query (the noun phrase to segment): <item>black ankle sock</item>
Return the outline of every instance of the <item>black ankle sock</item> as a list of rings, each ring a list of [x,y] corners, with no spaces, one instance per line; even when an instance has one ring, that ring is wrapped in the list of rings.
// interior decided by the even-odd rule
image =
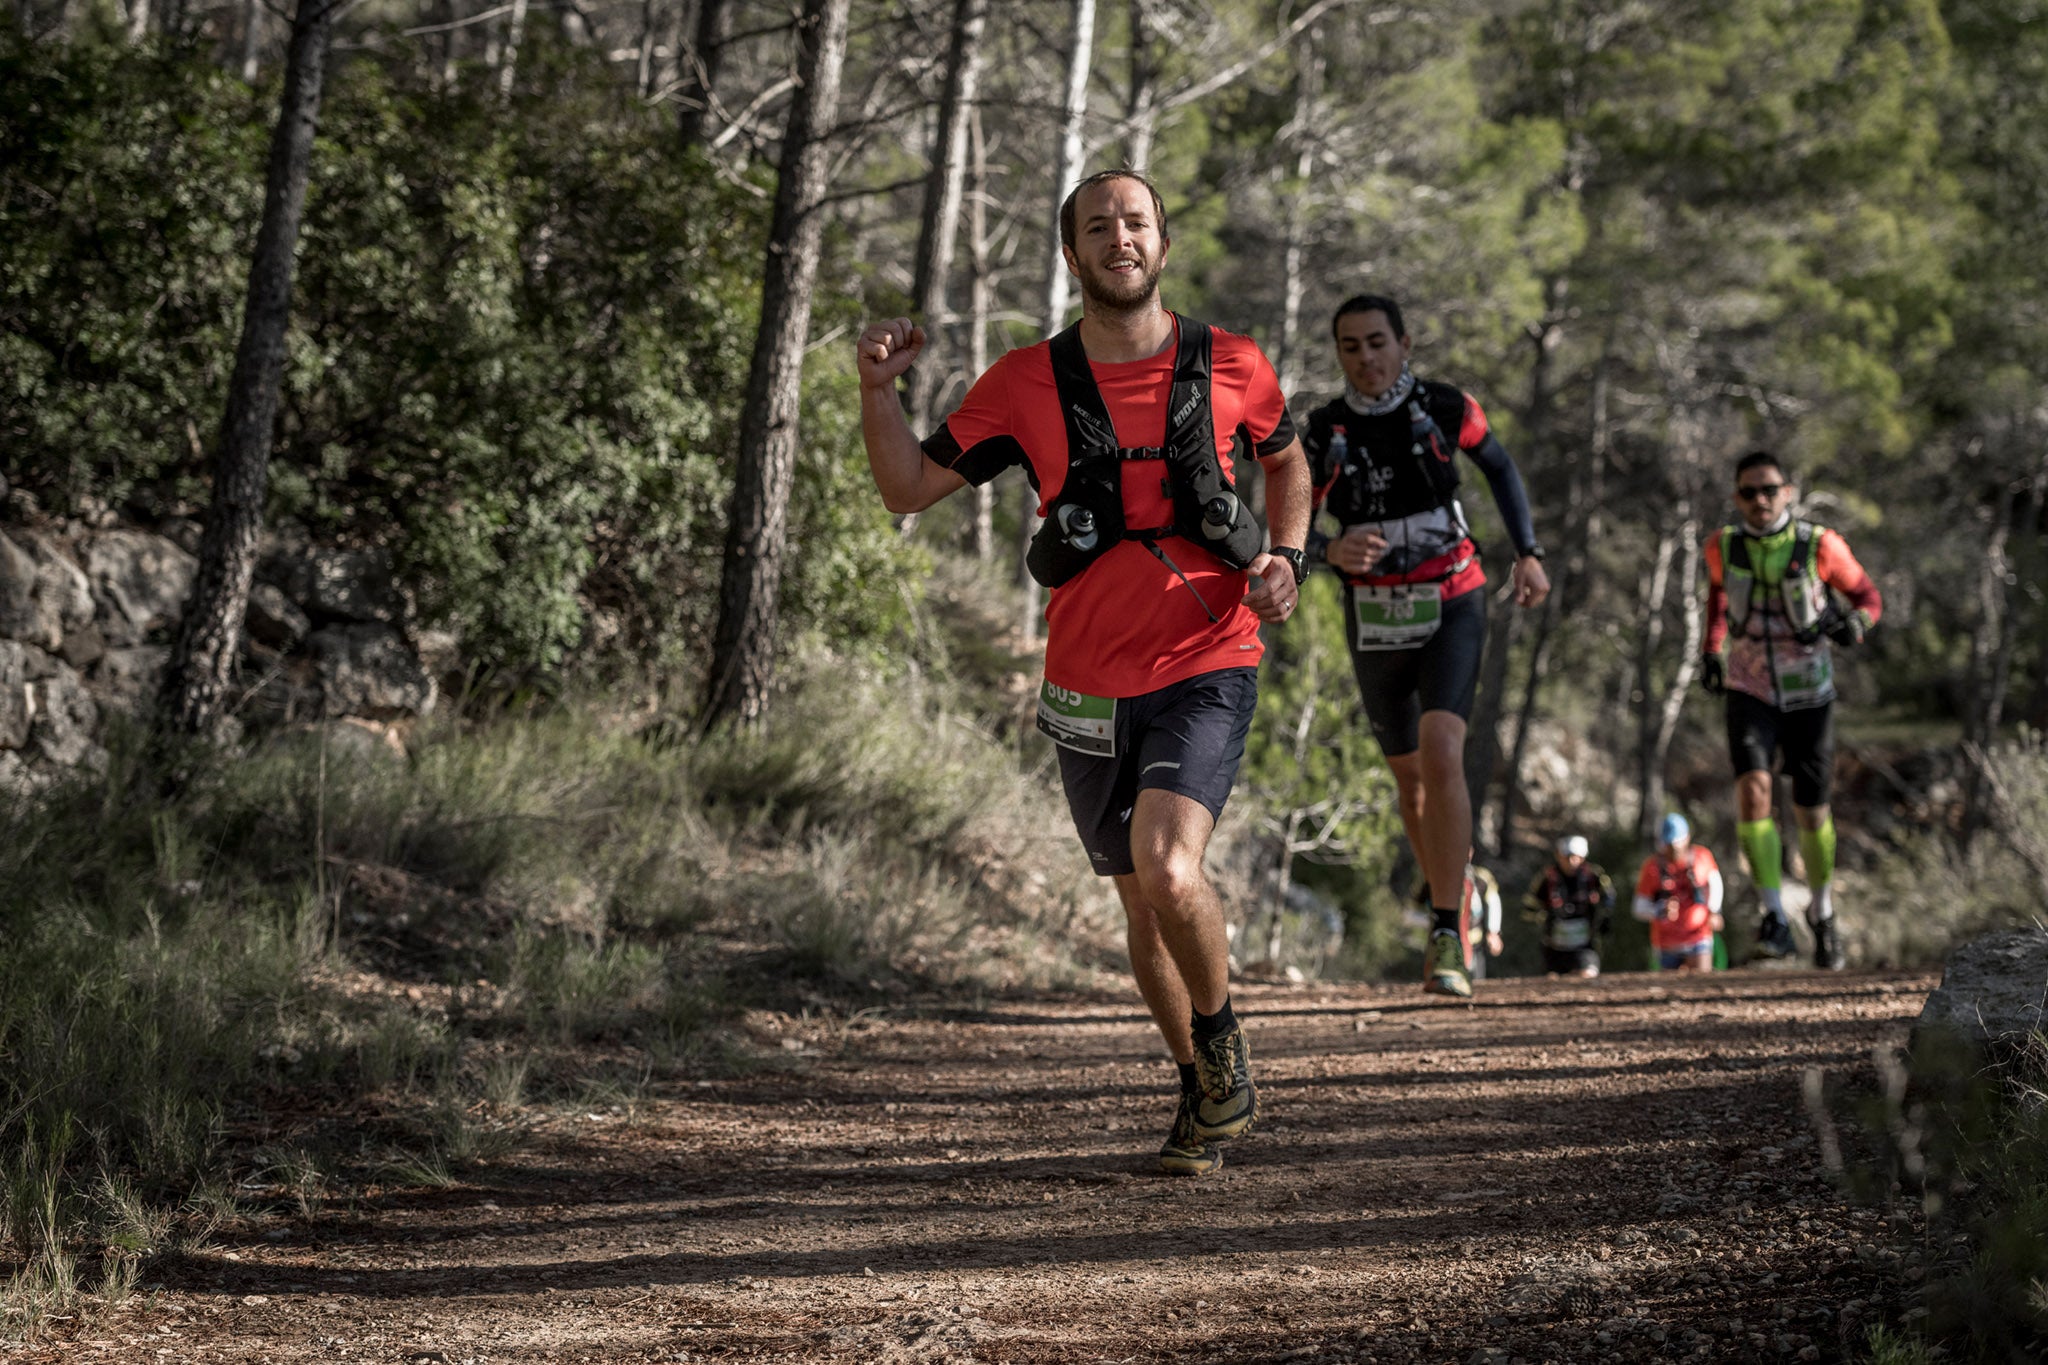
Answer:
[[[1176,1064],[1179,1075],[1181,1092],[1190,1095],[1197,1093],[1200,1087],[1194,1062]]]
[[[1216,1013],[1207,1016],[1197,1010],[1192,1012],[1192,1034],[1197,1041],[1212,1039],[1230,1031],[1237,1024],[1228,995]]]
[[[1460,930],[1458,909],[1454,908],[1432,907],[1433,920],[1432,933],[1449,933],[1456,935]]]

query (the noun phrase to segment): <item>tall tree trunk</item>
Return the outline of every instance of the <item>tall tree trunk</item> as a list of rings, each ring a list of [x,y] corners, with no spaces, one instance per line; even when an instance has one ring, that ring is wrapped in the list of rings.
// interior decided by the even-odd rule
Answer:
[[[1543,318],[1529,328],[1528,335],[1532,345],[1530,394],[1526,421],[1532,458],[1547,461],[1552,453],[1556,401],[1555,358],[1563,339],[1561,304],[1568,284],[1555,274],[1544,282],[1545,307]],[[1529,652],[1505,768],[1501,775],[1499,804],[1493,826],[1492,848],[1497,855],[1506,853],[1512,840],[1514,805],[1533,712],[1554,623],[1561,581],[1556,581],[1538,619],[1536,636]]]
[[[260,47],[264,16],[263,0],[244,0],[242,18],[241,48],[239,66],[240,76],[245,83],[252,84],[257,80],[260,68]]]
[[[1058,211],[1068,193],[1082,177],[1083,148],[1082,127],[1086,106],[1087,83],[1092,61],[1095,0],[1071,0],[1071,49],[1065,94],[1061,153],[1055,169],[1052,202],[1051,250],[1046,289],[1045,330],[1049,336],[1064,328],[1071,294],[1059,230]],[[1026,569],[1026,552],[1038,525],[1036,490],[1026,483],[1020,495],[1021,514],[1017,566],[1018,581],[1023,591],[1021,638],[1027,646],[1036,639],[1040,616],[1040,587]]]
[[[2032,526],[2038,513],[2042,485],[2038,476],[2033,481],[2004,481],[1995,505],[1981,565],[1978,589],[1978,627],[1972,634],[1970,706],[1965,721],[1965,736],[1984,754],[1996,741],[2009,688],[2016,633],[2014,626],[2018,605],[2014,600],[2018,578],[2009,553],[2012,525]],[[1988,820],[1986,776],[1982,763],[1973,765],[1965,783],[1962,841],[1966,847]]]
[[[780,574],[785,547],[787,507],[798,450],[800,382],[821,243],[830,133],[846,48],[850,0],[806,0],[797,28],[799,84],[793,96],[783,139],[765,270],[760,320],[740,427],[739,460],[729,514],[718,618],[703,718],[706,728],[732,719],[751,726],[761,719],[768,697],[775,655]]]
[[[657,25],[659,16],[654,0],[642,0],[640,29],[636,52],[636,86],[639,97],[643,100],[650,98],[654,89],[654,51],[657,45]]]
[[[439,12],[444,31],[439,35],[441,43],[441,57],[438,75],[437,90],[442,93],[454,91],[457,81],[457,54],[461,31],[454,26],[459,16],[458,0],[441,0]]]
[[[699,0],[692,42],[680,57],[680,73],[677,93],[679,138],[685,147],[699,147],[705,144],[718,75],[724,58],[733,0]]]
[[[1680,549],[1675,528],[1660,537],[1654,567],[1645,588],[1645,599],[1637,618],[1643,623],[1638,633],[1634,675],[1631,699],[1637,715],[1637,828],[1646,839],[1654,832],[1661,791],[1659,758],[1655,751],[1656,718],[1660,713],[1660,700],[1654,691],[1654,670],[1665,628],[1665,605],[1668,600],[1673,562]]]
[[[1489,622],[1480,679],[1465,746],[1465,774],[1473,820],[1473,843],[1490,843],[1483,828],[1488,796],[1499,760],[1499,726],[1502,715],[1510,655],[1527,613],[1509,603],[1495,603]]]
[[[968,115],[978,98],[982,41],[990,0],[955,0],[945,75],[938,111],[932,160],[926,177],[920,227],[914,258],[912,290],[913,309],[927,331],[927,347],[909,374],[908,407],[913,423],[921,433],[930,425],[946,373],[945,328],[949,320],[946,304],[967,166]]]
[[[529,0],[511,0],[511,6],[506,25],[498,72],[498,87],[501,98],[510,99],[514,86],[519,55]]]
[[[987,153],[978,106],[970,110],[971,170],[972,180],[969,193],[970,275],[968,334],[968,372],[974,377],[986,372],[989,364],[988,340],[994,290],[990,271],[987,223]],[[993,557],[993,483],[985,483],[975,486],[972,550],[978,562],[989,564]]]
[[[252,256],[243,325],[231,381],[193,593],[164,676],[162,724],[173,731],[190,734],[212,733],[224,717],[262,528],[268,466],[279,399],[293,291],[294,262],[334,20],[349,0],[302,0],[292,22],[282,101],[268,157],[264,208]]]
[[[1689,493],[1681,503],[1678,554],[1680,599],[1684,632],[1678,665],[1663,694],[1646,764],[1652,785],[1646,789],[1653,807],[1662,805],[1665,789],[1664,776],[1670,750],[1687,696],[1696,677],[1704,634],[1704,610],[1700,586],[1701,557],[1697,549],[1701,539],[1696,497]]]
[[[1126,166],[1146,172],[1157,127],[1158,73],[1152,50],[1153,39],[1144,0],[1128,0],[1128,59],[1129,85],[1125,107],[1125,144]]]
[[[1306,283],[1306,246],[1309,212],[1308,193],[1313,162],[1316,101],[1321,87],[1324,69],[1316,34],[1296,43],[1297,69],[1296,107],[1285,136],[1296,143],[1294,186],[1286,196],[1285,237],[1283,260],[1283,316],[1277,370],[1283,395],[1298,394],[1305,370],[1305,347],[1302,320]]]
[[[128,0],[126,19],[126,37],[130,43],[139,43],[145,39],[148,32],[151,15],[151,0]]]
[[[1512,846],[1514,829],[1514,802],[1519,790],[1519,779],[1534,719],[1537,699],[1558,612],[1559,597],[1554,585],[1539,614],[1536,635],[1531,647],[1503,778],[1492,846],[1496,856],[1506,856]]]

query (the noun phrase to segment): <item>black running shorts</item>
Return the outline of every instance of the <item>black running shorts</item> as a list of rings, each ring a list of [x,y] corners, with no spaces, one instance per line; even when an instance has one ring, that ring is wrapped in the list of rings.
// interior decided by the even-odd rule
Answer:
[[[1096,873],[1106,876],[1129,874],[1135,870],[1130,841],[1132,815],[1138,790],[1159,789],[1190,797],[1220,818],[1244,752],[1257,695],[1256,669],[1233,668],[1199,675],[1140,696],[1118,700],[1115,718],[1115,757],[1103,757],[1057,747],[1063,784],[1075,825]]]
[[[1470,719],[1486,632],[1486,593],[1483,586],[1443,601],[1440,629],[1420,646],[1405,650],[1363,651],[1356,649],[1356,623],[1352,612],[1346,611],[1347,638],[1363,705],[1376,740],[1385,755],[1396,758],[1418,750],[1420,714],[1439,709]]]
[[[1830,802],[1834,741],[1832,720],[1833,702],[1816,708],[1783,711],[1745,693],[1730,690],[1726,696],[1726,727],[1733,770],[1738,777],[1748,772],[1772,770],[1774,754],[1782,751],[1784,768],[1792,778],[1794,803],[1810,809]]]

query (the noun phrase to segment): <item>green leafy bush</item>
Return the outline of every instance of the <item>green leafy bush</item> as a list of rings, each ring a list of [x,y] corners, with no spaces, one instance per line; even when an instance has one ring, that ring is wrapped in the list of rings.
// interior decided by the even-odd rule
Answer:
[[[766,201],[677,148],[668,122],[622,90],[592,56],[537,42],[510,111],[487,92],[423,93],[365,61],[343,63],[331,78],[311,175],[271,488],[271,516],[303,523],[322,539],[389,548],[425,619],[457,628],[473,658],[525,666],[616,648],[678,664],[700,657],[715,609],[738,420],[757,313]],[[200,508],[233,358],[276,92],[247,89],[203,62],[91,45],[26,45],[0,34],[0,431],[13,479],[56,513],[107,500],[145,516]],[[813,383],[793,505],[785,620],[843,643],[876,637],[901,619],[903,603],[865,588],[891,578],[905,555],[870,487],[857,449],[850,373]]]

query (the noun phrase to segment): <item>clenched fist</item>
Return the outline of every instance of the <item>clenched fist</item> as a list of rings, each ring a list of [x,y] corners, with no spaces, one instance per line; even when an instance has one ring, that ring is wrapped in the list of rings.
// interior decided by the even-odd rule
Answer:
[[[862,388],[874,389],[892,386],[897,378],[906,372],[926,344],[926,332],[907,318],[901,317],[869,325],[860,335],[857,345],[857,367]]]

